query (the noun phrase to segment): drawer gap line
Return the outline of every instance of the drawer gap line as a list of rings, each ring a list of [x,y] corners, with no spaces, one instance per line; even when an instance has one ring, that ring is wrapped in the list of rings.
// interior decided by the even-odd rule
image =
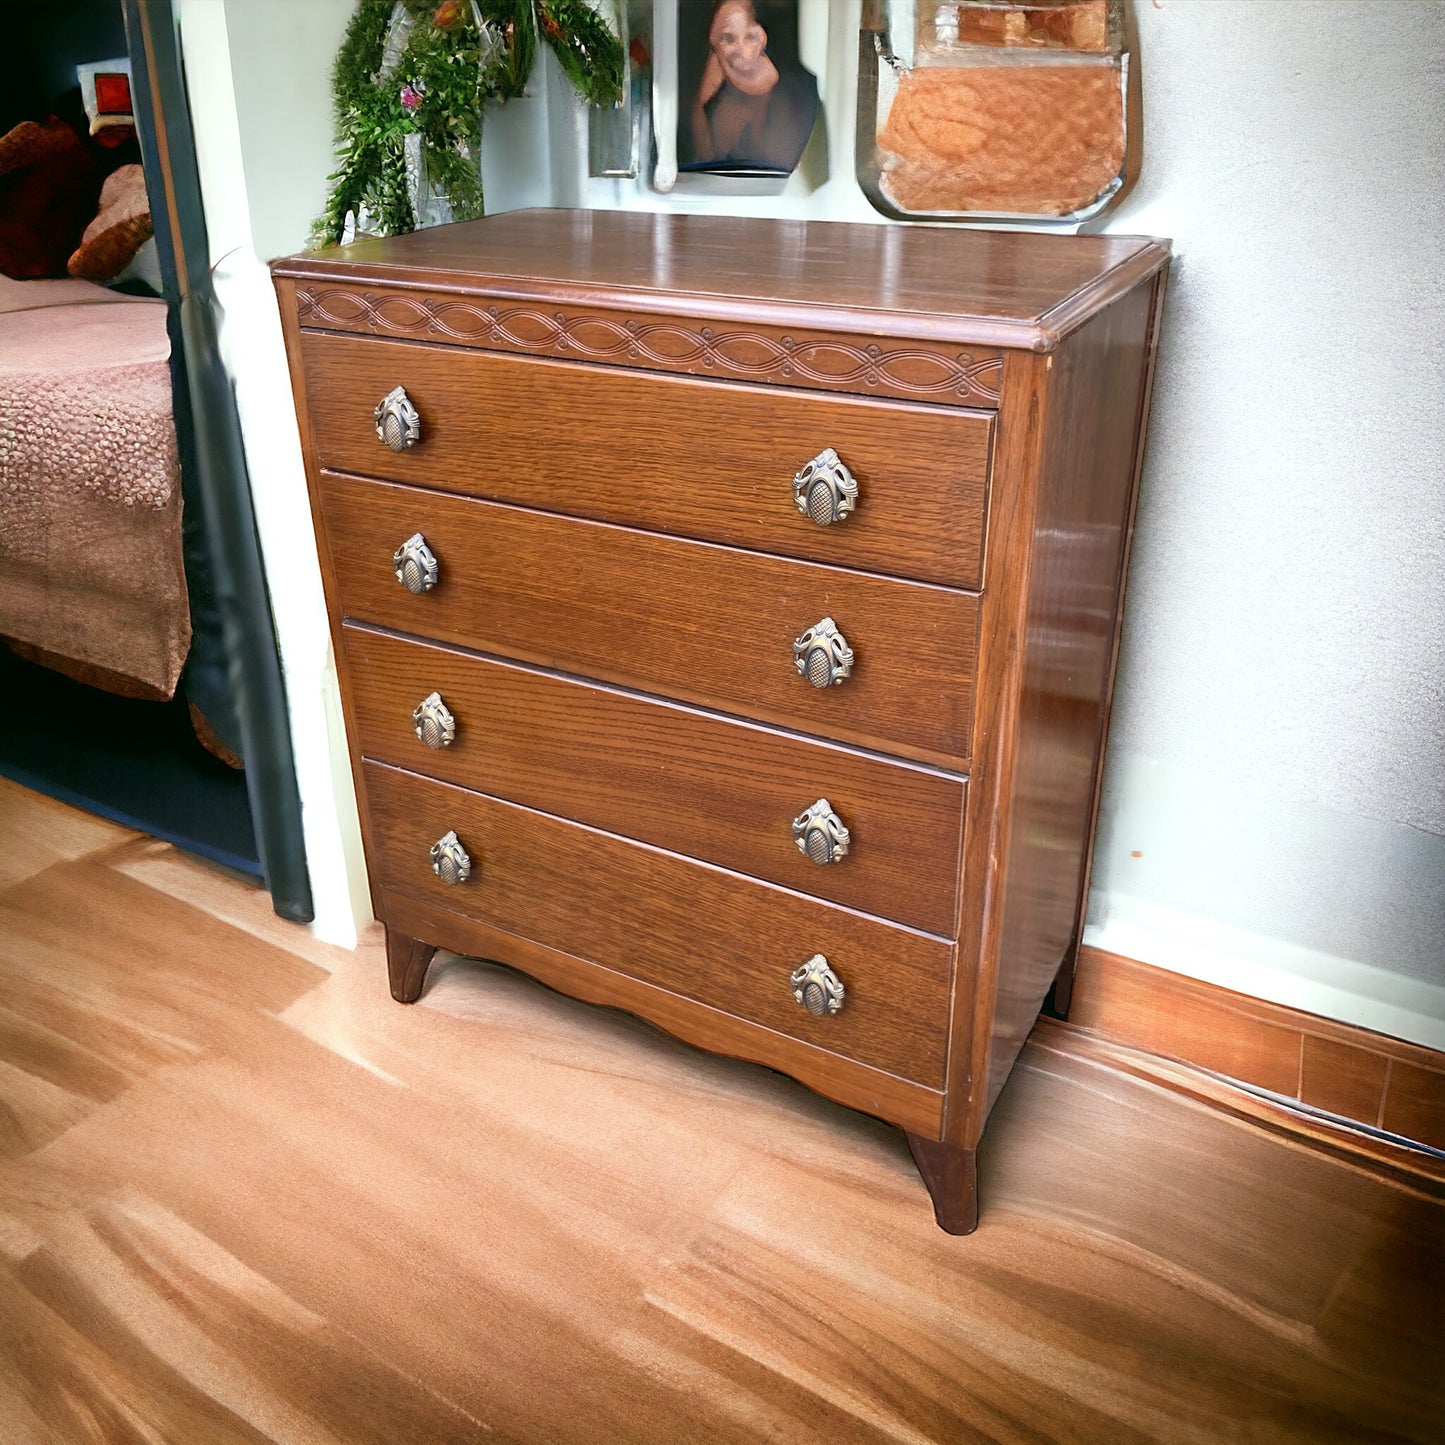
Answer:
[[[442,497],[460,502],[475,501],[512,512],[568,521],[577,525],[615,532],[654,537],[720,552],[774,561],[779,560],[800,567],[870,579],[905,582],[910,586],[953,595],[964,595],[979,601],[984,595],[982,591],[948,585],[893,573],[873,571],[739,546],[714,542],[674,533],[618,524],[551,510],[464,493],[445,491],[388,478],[322,468],[321,474],[339,481],[381,486],[416,493],[426,497]]]
[[[384,627],[360,618],[345,616],[342,623],[354,631],[417,644],[464,658],[475,658],[542,677],[582,685],[620,697],[669,706],[699,718],[721,720],[754,731],[779,736],[866,759],[891,764],[951,782],[969,782],[969,769],[954,770],[918,759],[795,729],[782,724],[708,707],[664,694],[652,693],[617,682],[569,672],[506,655],[462,647],[427,636]]]
[[[794,889],[782,884],[674,851],[628,835],[620,834],[575,819],[567,818],[502,797],[424,774],[382,759],[364,755],[364,760],[376,767],[407,778],[414,778],[458,792],[485,798],[502,806],[538,817],[565,823],[591,834],[623,843],[690,866],[704,869],[728,878],[766,888],[803,902],[833,910],[846,916],[883,924],[904,933],[952,948],[956,942],[954,938]]]

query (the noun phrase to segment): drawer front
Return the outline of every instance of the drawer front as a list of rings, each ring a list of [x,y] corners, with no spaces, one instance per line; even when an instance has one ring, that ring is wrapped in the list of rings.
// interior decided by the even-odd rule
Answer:
[[[610,689],[349,625],[343,629],[344,663],[364,755],[742,872],[948,937],[953,935],[959,870],[964,783],[958,778]],[[835,862],[817,864],[798,851],[790,822],[824,797],[848,829],[847,853]],[[436,690],[455,723],[453,741],[438,748],[426,746],[413,727],[413,709]]]
[[[983,523],[993,420],[987,413],[841,398],[428,346],[307,333],[301,343],[313,433],[321,466],[796,557],[977,589],[981,582]],[[843,521],[820,527],[797,509],[791,479],[808,460],[831,446],[860,483],[856,511]],[[372,414],[379,400],[402,384],[421,418],[420,441],[396,454],[377,437]]]
[[[512,934],[577,956],[863,1063],[935,1088],[942,1084],[949,992],[950,946],[942,941],[601,832],[392,768],[367,763],[362,771],[381,886],[463,914]],[[846,988],[844,1006],[838,1014],[816,1018],[793,999],[788,975],[816,953],[824,954]],[[448,886],[431,869],[430,848],[446,832],[454,830],[472,859],[468,880]]]
[[[345,617],[667,695],[821,735],[952,767],[968,755],[978,603],[972,594],[729,549],[388,484],[322,474],[321,496],[328,542]],[[793,639],[825,617],[832,617],[855,653],[853,675],[837,686],[813,688],[794,667]],[[419,530],[439,561],[439,584],[415,596],[397,582],[392,559],[398,545]]]

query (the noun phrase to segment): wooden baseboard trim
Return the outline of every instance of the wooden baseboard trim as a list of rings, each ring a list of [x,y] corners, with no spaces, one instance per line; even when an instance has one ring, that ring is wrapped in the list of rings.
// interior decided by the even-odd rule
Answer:
[[[1333,1119],[1308,1113],[1299,1104],[1263,1096],[1245,1085],[1196,1066],[1124,1045],[1071,1023],[1041,1017],[1030,1038],[1030,1047],[1053,1052],[1112,1073],[1132,1076],[1301,1145],[1430,1198],[1445,1200],[1445,1156]]]
[[[1080,950],[1068,1019],[1070,1025],[1126,1047],[1262,1089],[1352,1121],[1445,1151],[1445,1054],[1243,994],[1087,946]]]

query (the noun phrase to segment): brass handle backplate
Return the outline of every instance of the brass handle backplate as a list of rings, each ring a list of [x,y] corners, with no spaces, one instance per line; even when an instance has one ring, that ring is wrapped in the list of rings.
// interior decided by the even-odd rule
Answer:
[[[825,617],[794,640],[793,653],[796,668],[814,687],[821,688],[840,684],[850,676],[854,661],[854,654],[832,618]]]
[[[845,520],[855,509],[859,492],[858,482],[833,448],[826,448],[806,464],[793,478],[793,495],[798,510],[820,526],[826,526]]]
[[[417,737],[429,748],[438,749],[450,746],[454,740],[456,729],[454,716],[438,693],[434,691],[419,703],[412,713],[412,719]]]
[[[795,1000],[815,1016],[836,1014],[842,1009],[845,999],[844,985],[822,954],[817,954],[790,974],[790,983]]]
[[[427,544],[423,535],[419,531],[402,543],[393,555],[393,567],[397,580],[410,592],[418,595],[434,588],[439,580],[439,565],[436,557]]]
[[[431,846],[430,857],[433,870],[442,881],[450,885],[460,884],[471,876],[472,864],[469,856],[454,831],[450,831]]]
[[[417,444],[421,436],[421,424],[419,414],[402,386],[397,386],[373,409],[376,434],[392,451],[400,453]]]
[[[813,862],[821,865],[839,862],[849,852],[850,834],[842,820],[833,810],[826,798],[818,800],[792,822],[792,835],[798,849]]]

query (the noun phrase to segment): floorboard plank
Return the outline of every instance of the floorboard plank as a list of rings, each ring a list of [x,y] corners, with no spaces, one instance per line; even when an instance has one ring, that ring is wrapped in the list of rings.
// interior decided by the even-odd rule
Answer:
[[[981,1148],[981,1227],[965,1240],[939,1232],[901,1134],[763,1069],[697,1052],[624,1015],[580,1005],[504,968],[439,956],[419,1005],[392,1002],[378,934],[348,953],[271,919],[249,885],[164,848],[65,826],[0,893],[0,1118],[13,1121],[0,1154],[0,1404],[16,1441],[577,1442],[1010,1442],[1425,1441],[1437,1438],[1445,1401],[1438,1363],[1445,1336],[1445,1203],[1356,1161],[1318,1153],[1068,1045],[1067,1030],[1039,1031],[1004,1091]],[[57,816],[0,787],[0,860],[21,856],[17,833]]]

